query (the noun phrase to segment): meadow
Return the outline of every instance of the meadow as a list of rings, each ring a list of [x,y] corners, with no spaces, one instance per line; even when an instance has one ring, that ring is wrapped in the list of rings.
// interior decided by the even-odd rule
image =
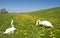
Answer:
[[[60,38],[60,10],[59,12],[60,8],[60,7],[56,7],[58,8],[53,8],[42,10],[35,11],[26,13],[13,14],[9,13],[11,14],[0,14],[0,38]],[[51,22],[54,27],[52,28],[47,28],[43,26],[41,27],[42,26],[37,26],[35,25],[37,20],[39,19],[42,20],[46,20]],[[11,27],[10,23],[13,18],[14,22],[14,25],[16,29],[17,30],[13,33],[6,35],[3,34],[3,33],[7,28]]]

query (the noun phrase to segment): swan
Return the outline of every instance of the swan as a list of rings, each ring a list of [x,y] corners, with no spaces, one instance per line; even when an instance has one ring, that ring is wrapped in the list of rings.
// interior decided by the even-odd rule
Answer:
[[[12,27],[6,29],[6,31],[2,34],[8,34],[14,32],[16,29],[13,24],[13,20],[12,19],[11,24]]]
[[[43,21],[37,20],[36,25],[42,25],[48,27],[53,27],[53,25],[48,21]]]

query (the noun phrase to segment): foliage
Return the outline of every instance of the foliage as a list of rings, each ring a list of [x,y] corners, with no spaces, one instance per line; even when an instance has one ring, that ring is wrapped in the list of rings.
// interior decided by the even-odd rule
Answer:
[[[5,9],[1,9],[0,12],[0,14],[5,14],[9,12],[4,8]]]

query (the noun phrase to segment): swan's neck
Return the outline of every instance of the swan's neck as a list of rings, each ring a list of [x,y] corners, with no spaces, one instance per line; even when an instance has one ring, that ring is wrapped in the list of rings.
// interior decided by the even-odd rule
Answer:
[[[12,28],[15,28],[13,25]]]
[[[13,19],[11,22],[11,26],[14,27],[13,23]]]

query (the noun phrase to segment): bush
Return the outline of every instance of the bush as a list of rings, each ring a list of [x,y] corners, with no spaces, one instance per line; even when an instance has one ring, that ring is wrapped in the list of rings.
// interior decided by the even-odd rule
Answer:
[[[4,8],[5,9],[1,9],[0,12],[2,14],[8,13],[8,11]]]

